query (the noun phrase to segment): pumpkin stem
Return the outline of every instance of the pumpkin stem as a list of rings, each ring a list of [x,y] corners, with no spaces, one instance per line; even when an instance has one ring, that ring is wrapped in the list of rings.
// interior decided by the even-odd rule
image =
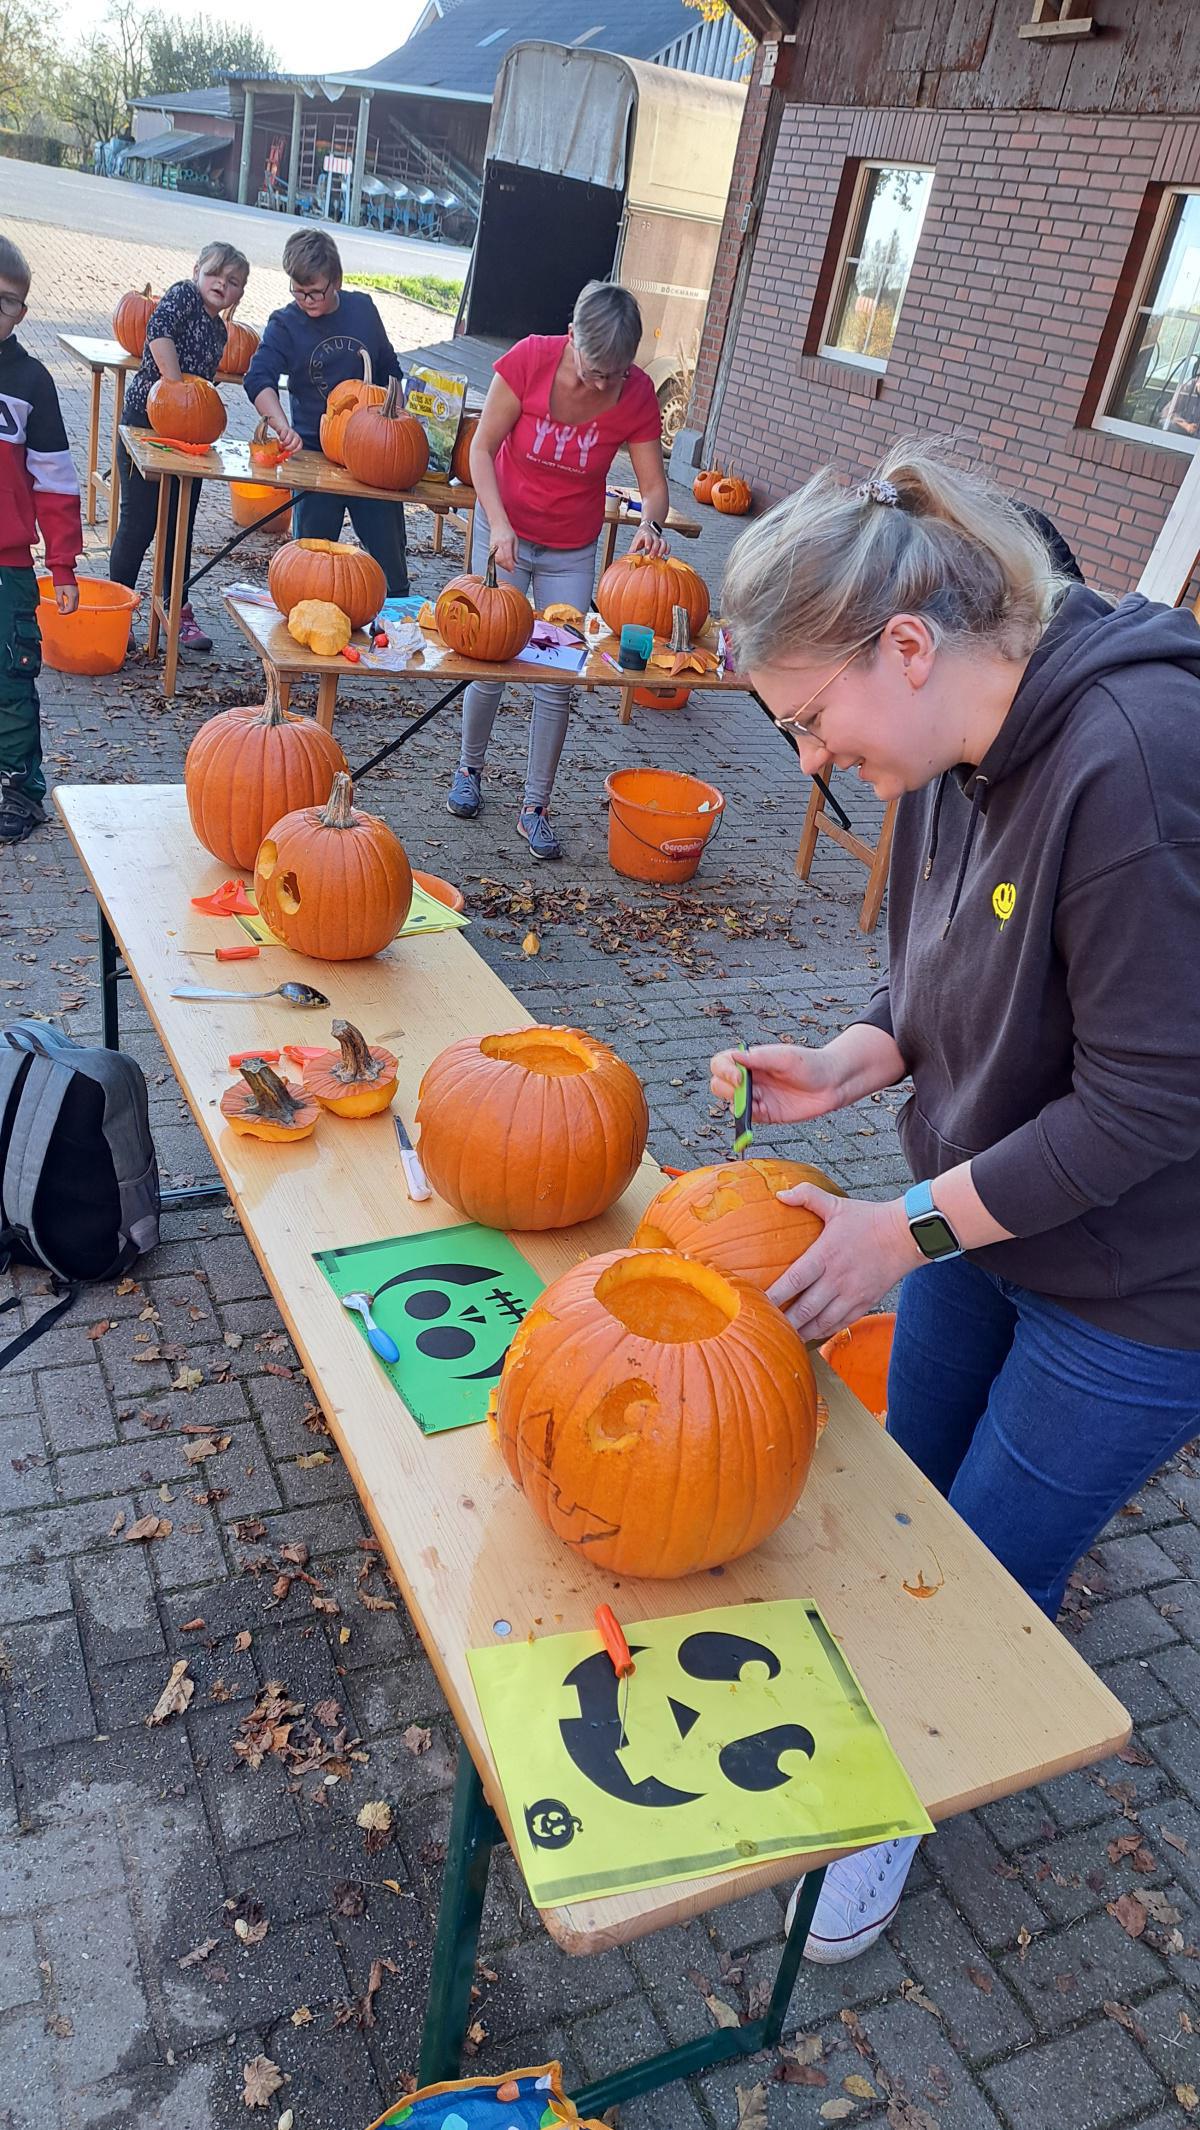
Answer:
[[[346,772],[338,771],[335,776],[329,799],[319,815],[322,826],[333,829],[344,829],[353,825],[354,817],[352,809],[354,792],[350,777]]]
[[[256,722],[266,728],[279,726],[289,721],[288,716],[282,705],[278,671],[272,663],[266,667],[265,697],[262,714]]]
[[[672,605],[672,628],[669,646],[670,652],[678,654],[687,654],[691,648],[691,640],[688,614],[686,608],[680,605]]]
[[[265,416],[258,423],[253,433],[251,442],[261,445],[267,443],[271,435]]]
[[[302,1104],[295,1097],[288,1086],[264,1059],[252,1057],[241,1061],[239,1071],[254,1096],[253,1109],[255,1114],[278,1124],[290,1126]]]
[[[391,378],[388,384],[383,402],[378,411],[384,419],[394,420],[404,413],[403,401],[399,397],[400,387],[397,379]]]
[[[351,1083],[373,1082],[383,1077],[384,1069],[372,1055],[364,1036],[353,1024],[341,1018],[332,1020],[331,1031],[341,1049],[341,1062],[332,1069],[332,1077]]]
[[[489,553],[483,584],[486,589],[495,589],[497,585],[496,560],[495,552]]]
[[[372,362],[369,350],[364,346],[361,351],[361,365],[364,385],[370,387],[372,380]]]

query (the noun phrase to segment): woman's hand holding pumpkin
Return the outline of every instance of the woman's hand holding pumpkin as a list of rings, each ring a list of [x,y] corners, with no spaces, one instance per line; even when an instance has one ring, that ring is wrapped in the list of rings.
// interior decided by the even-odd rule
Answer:
[[[511,526],[502,521],[499,525],[493,524],[491,528],[491,551],[495,557],[498,570],[511,573],[516,571],[518,557],[517,553],[518,543],[517,537]]]
[[[670,551],[669,544],[666,538],[654,532],[648,523],[643,520],[633,538],[630,551],[634,553],[642,552],[659,559],[669,558]]]
[[[823,1222],[823,1233],[768,1290],[768,1298],[782,1309],[796,1330],[807,1340],[823,1340],[875,1306],[899,1279],[925,1261],[909,1230],[901,1199],[882,1202],[838,1198],[808,1183],[779,1194],[782,1204],[806,1208]]]

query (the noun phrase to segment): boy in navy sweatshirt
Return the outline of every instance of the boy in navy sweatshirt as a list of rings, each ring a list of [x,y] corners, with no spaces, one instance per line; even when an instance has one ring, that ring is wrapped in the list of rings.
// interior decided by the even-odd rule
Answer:
[[[319,428],[328,395],[336,384],[363,377],[363,352],[369,356],[371,381],[377,385],[404,378],[375,303],[363,292],[343,292],[341,259],[333,240],[322,229],[294,233],[284,246],[283,266],[290,279],[293,302],[272,313],[245,378],[245,388],[254,406],[287,448],[320,449]],[[403,506],[371,498],[344,499],[335,495],[294,492],[293,521],[295,538],[339,539],[346,507],[359,540],[384,570],[390,597],[408,596],[409,587]],[[291,419],[285,414],[278,392],[280,377],[287,372]]]
[[[40,529],[59,612],[73,614],[80,603],[74,565],[83,545],[78,480],[70,455],[55,386],[48,370],[20,346],[15,330],[26,314],[31,275],[25,258],[13,244],[0,235],[0,843],[19,843],[45,820],[39,706],[36,679],[42,663],[37,616],[39,592],[31,551]]]

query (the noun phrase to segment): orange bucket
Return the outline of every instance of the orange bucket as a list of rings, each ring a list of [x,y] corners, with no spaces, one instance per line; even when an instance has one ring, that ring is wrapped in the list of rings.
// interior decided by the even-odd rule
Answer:
[[[277,486],[264,483],[232,482],[229,491],[230,508],[234,523],[242,528],[250,528],[279,508],[285,497]],[[269,536],[283,538],[290,536],[291,510],[274,518],[265,529]]]
[[[120,584],[79,575],[79,606],[73,615],[62,615],[55,604],[53,581],[49,575],[38,577],[39,603],[37,614],[45,663],[54,670],[77,675],[105,675],[117,672],[124,662],[128,647],[133,615],[141,603],[141,595]]]
[[[613,869],[627,878],[676,885],[694,876],[706,843],[722,818],[725,798],[715,786],[681,773],[648,768],[613,771],[605,780],[609,803],[608,856]]]
[[[820,1346],[821,1355],[859,1400],[881,1423],[886,1420],[888,1370],[896,1320],[895,1312],[878,1312],[862,1316]]]
[[[465,898],[459,888],[438,876],[432,875],[413,869],[413,881],[430,896],[460,915],[465,910]]]
[[[633,703],[638,706],[660,711],[674,711],[684,708],[690,697],[691,689],[687,687],[667,688],[656,688],[644,687],[633,691]]]

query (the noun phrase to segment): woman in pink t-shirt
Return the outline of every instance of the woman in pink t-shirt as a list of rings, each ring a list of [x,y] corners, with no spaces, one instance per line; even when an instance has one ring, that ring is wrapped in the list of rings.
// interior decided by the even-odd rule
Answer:
[[[586,612],[593,592],[596,545],[604,519],[607,474],[618,449],[628,449],[643,502],[642,521],[632,548],[664,555],[669,494],[662,456],[660,416],[652,381],[633,361],[643,331],[639,306],[627,290],[593,281],[580,294],[566,335],[527,337],[499,359],[469,457],[477,497],[471,567],[481,575],[493,551],[501,578],[532,594],[539,609],[561,601]],[[536,858],[557,859],[562,853],[547,810],[571,707],[571,691],[561,683],[534,685],[524,799],[516,827]],[[482,770],[503,685],[476,682],[464,697],[461,759],[447,798],[448,810],[460,818],[473,818],[480,811]]]

